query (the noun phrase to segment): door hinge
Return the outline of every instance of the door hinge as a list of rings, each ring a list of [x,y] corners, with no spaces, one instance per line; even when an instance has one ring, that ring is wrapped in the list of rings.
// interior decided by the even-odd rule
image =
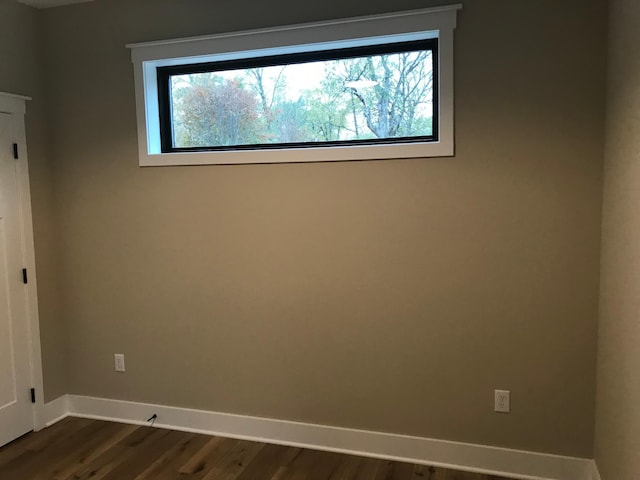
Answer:
[[[26,284],[28,283],[27,270],[28,269],[24,268],[22,270],[22,275],[23,283]]]
[[[13,153],[14,159],[18,159],[19,158],[18,151],[18,145],[17,143],[13,143]]]
[[[31,388],[30,391],[31,399],[31,403],[36,403],[36,397],[35,388]]]

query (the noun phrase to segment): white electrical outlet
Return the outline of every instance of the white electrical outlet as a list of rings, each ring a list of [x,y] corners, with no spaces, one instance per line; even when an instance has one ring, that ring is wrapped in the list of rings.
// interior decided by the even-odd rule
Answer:
[[[115,371],[120,372],[125,372],[125,361],[124,354],[114,354],[115,364]]]
[[[510,391],[506,390],[495,390],[494,407],[494,412],[506,413],[510,413]]]

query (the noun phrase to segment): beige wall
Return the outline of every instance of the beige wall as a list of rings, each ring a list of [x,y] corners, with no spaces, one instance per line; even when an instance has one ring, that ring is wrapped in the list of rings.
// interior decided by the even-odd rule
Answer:
[[[605,1],[596,0],[544,1],[466,0],[456,36],[456,158],[336,163],[149,168],[138,168],[132,68],[125,43],[382,12],[391,4],[381,1],[251,1],[100,0],[44,12],[44,39],[51,94],[51,122],[60,240],[62,307],[67,322],[71,393],[149,402],[409,434],[588,457],[592,454],[603,138]],[[513,413],[504,416],[492,412],[494,388],[512,389]],[[113,373],[113,352],[126,353],[127,374]],[[424,7],[425,0],[400,0],[392,4],[396,10]]]
[[[640,218],[640,49],[640,4],[634,0],[612,0],[610,8],[609,65],[603,223],[602,271],[598,361],[598,377],[595,455],[603,480],[635,480],[640,477]]]
[[[42,71],[40,14],[37,10],[19,4],[12,0],[0,0],[0,91],[30,96],[34,99],[28,102],[26,121],[28,143],[35,243],[39,301],[41,337],[46,400],[52,400],[66,393],[66,357],[64,328],[59,316],[58,302],[57,254],[53,198],[54,199],[52,170],[47,149],[45,82],[46,72]]]

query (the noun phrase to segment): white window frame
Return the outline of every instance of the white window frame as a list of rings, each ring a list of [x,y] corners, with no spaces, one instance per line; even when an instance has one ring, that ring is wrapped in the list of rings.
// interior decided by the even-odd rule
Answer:
[[[463,7],[459,4],[440,7],[256,30],[127,45],[131,50],[134,73],[139,152],[139,165],[146,166],[267,163],[310,162],[454,156],[454,122],[453,39],[458,10]],[[434,142],[376,144],[372,145],[325,146],[267,149],[162,153],[160,141],[159,103],[157,89],[157,68],[163,66],[221,61],[235,59],[343,48],[414,40],[438,37],[438,71],[439,139]]]

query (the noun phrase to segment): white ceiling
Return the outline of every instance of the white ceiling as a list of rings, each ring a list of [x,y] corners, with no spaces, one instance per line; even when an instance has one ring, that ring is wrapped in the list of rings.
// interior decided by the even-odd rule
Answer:
[[[21,3],[32,6],[38,8],[47,8],[65,5],[76,3],[81,3],[90,1],[94,0],[17,0]]]

